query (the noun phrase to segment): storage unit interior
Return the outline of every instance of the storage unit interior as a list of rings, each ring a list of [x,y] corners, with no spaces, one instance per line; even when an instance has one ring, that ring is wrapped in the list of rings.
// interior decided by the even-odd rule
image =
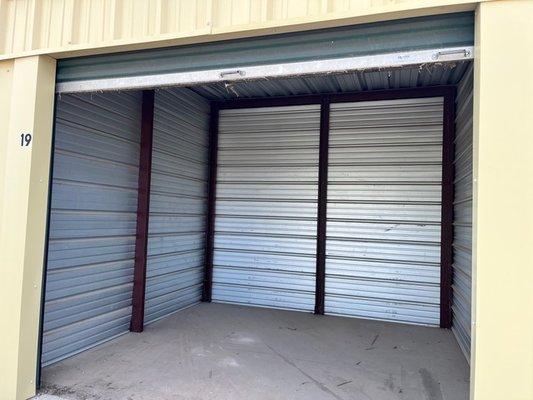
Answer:
[[[387,68],[264,79],[243,79],[185,86],[58,95],[56,106],[55,141],[42,343],[43,391],[69,398],[210,398],[468,399],[469,384],[472,206],[472,61],[468,59]],[[139,229],[139,164],[145,107],[153,109],[152,139],[143,334],[129,333]],[[442,270],[443,253],[453,254],[449,270]],[[449,308],[451,321],[442,318]],[[444,224],[451,228],[443,239]]]
[[[464,13],[222,42],[68,60],[59,63],[55,132],[41,352],[43,390],[69,398],[210,398],[468,399],[471,310],[473,14]]]

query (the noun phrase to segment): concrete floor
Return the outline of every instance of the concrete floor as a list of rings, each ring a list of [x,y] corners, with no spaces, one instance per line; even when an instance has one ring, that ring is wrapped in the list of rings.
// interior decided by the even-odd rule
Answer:
[[[335,400],[353,399],[362,400],[467,400],[469,390],[469,367],[450,331],[441,329],[266,309],[217,304],[202,304],[180,312],[147,327],[143,334],[128,334],[91,350],[45,368],[43,372],[43,400],[58,397],[64,399],[117,399],[140,400],[170,399],[219,400],[231,399],[262,400]]]

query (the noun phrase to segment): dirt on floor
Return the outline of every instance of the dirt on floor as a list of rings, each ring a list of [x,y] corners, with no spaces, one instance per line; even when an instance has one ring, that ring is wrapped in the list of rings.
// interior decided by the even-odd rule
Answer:
[[[84,400],[112,400],[116,399],[139,400],[169,399],[212,400],[311,400],[467,400],[469,392],[469,367],[450,330],[434,328],[330,316],[320,316],[297,312],[218,304],[202,304],[174,314],[149,326],[140,334],[131,333],[43,369],[43,389],[39,400],[65,399]]]

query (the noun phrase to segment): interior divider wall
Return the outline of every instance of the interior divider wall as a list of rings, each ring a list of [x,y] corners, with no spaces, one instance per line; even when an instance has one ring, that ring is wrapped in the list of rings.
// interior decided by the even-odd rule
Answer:
[[[227,115],[252,115],[260,109],[264,110],[268,107],[277,107],[281,114],[277,113],[273,110],[268,111],[279,119],[284,107],[320,104],[328,97],[330,103],[383,101],[405,99],[443,98],[438,112],[439,105],[429,106],[432,114],[427,114],[432,118],[435,113],[437,126],[440,124],[442,142],[439,146],[439,168],[445,168],[442,172],[443,181],[440,181],[440,171],[437,183],[441,185],[442,192],[438,194],[437,211],[437,219],[439,230],[437,247],[444,250],[435,261],[437,266],[437,281],[435,282],[437,293],[436,305],[438,310],[436,319],[431,322],[420,320],[415,320],[411,322],[434,324],[448,328],[451,320],[451,299],[451,256],[452,235],[451,226],[453,188],[449,179],[453,174],[453,166],[450,161],[441,165],[442,160],[453,160],[453,146],[445,145],[450,143],[450,136],[453,140],[453,123],[450,123],[450,115],[453,119],[453,111],[450,107],[453,103],[455,88],[450,86],[437,86],[430,87],[364,92],[318,95],[294,96],[279,98],[251,99],[234,99],[215,103],[221,113],[230,113]],[[226,251],[235,244],[227,238],[223,239],[224,235],[215,236],[213,247],[215,258],[212,274],[215,284],[212,290],[219,290],[218,294],[213,296],[213,301],[220,301],[253,304],[256,300],[250,301],[251,290],[247,289],[232,297],[220,294],[224,285],[234,287],[252,284],[261,278],[250,272],[238,277],[238,270],[250,268],[252,261],[254,250],[253,241],[250,242],[251,247],[244,252],[248,255],[248,262],[245,257],[241,260],[244,264],[236,268],[234,259],[226,258],[227,265],[221,269],[217,266],[217,247]],[[225,166],[224,173],[217,171],[217,176],[222,179],[224,188],[224,179],[228,180],[221,196],[217,190],[216,206],[211,209],[216,221],[214,229],[222,231],[231,226],[238,228],[238,232],[231,233],[232,239],[242,234],[243,226],[238,226],[237,222],[223,227],[218,221],[221,215],[232,208],[228,208],[228,200],[233,201],[237,192],[237,187],[232,189],[227,185],[236,184],[231,180],[238,179],[238,173],[231,178],[225,170],[228,166]],[[220,149],[220,140],[219,142],[219,161],[215,167],[218,168],[231,158],[224,153],[225,148]],[[236,119],[230,129],[225,134],[242,129],[248,133],[256,133],[252,127],[244,128],[240,127]],[[315,306],[324,303],[325,293],[317,290],[315,294]],[[244,201],[239,207],[233,209],[232,214],[240,214],[251,203]],[[250,165],[244,163],[229,166],[234,170],[238,167],[245,169],[248,174]],[[260,192],[260,188],[254,188],[250,186],[245,190],[254,197],[259,195],[253,191]],[[205,273],[204,291],[208,292],[211,284],[210,279]],[[321,178],[322,182],[317,182],[317,187],[328,188],[324,181],[328,179],[327,175]],[[323,278],[317,274],[316,288],[324,285]],[[286,308],[288,303],[283,304],[282,296],[276,296],[282,308]],[[249,232],[256,231],[265,228],[258,225]],[[278,277],[273,281],[280,285],[282,278]],[[234,270],[234,274],[227,275],[224,271]],[[256,128],[264,119],[258,118]],[[284,130],[281,125],[276,128],[279,132]],[[315,307],[315,312],[321,313],[320,307]],[[321,227],[317,225],[317,232],[321,231]],[[318,223],[327,224],[325,219]],[[220,190],[220,182],[217,182],[218,190]],[[224,154],[221,163],[220,154]],[[272,293],[271,288],[264,288]],[[232,253],[238,250],[231,248]],[[392,119],[389,124],[395,124]],[[299,233],[305,235],[304,230]],[[295,191],[294,196],[299,196]],[[244,218],[250,218],[249,214]],[[441,254],[447,255],[441,258]],[[218,278],[218,288],[216,283]],[[237,142],[231,144],[239,143],[236,137]],[[452,155],[448,154],[451,150]],[[230,279],[225,282],[226,278]]]
[[[189,89],[181,88],[156,90],[155,94],[153,136],[152,169],[146,276],[145,324],[153,322],[167,315],[200,302],[202,295],[202,284],[204,277],[207,201],[208,155],[210,109],[209,102]]]

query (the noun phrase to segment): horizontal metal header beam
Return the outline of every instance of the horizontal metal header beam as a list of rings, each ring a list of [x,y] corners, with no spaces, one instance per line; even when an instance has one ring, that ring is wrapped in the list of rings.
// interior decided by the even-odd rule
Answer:
[[[223,82],[247,81],[263,79],[271,79],[321,74],[346,73],[357,71],[362,71],[397,68],[404,66],[423,65],[438,63],[469,60],[473,58],[473,47],[462,47],[414,51],[399,53],[392,53],[357,57],[278,64],[274,65],[244,66],[229,70],[218,69],[144,76],[100,79],[58,83],[55,90],[59,93],[63,93],[152,88],[170,86],[187,86]]]
[[[357,25],[345,27],[277,35],[151,50],[67,59],[58,61],[57,92],[128,89],[211,83],[216,82],[348,71],[377,68],[392,68],[407,65],[462,60],[472,56],[472,47],[474,43],[474,19],[472,13],[458,13]]]
[[[338,93],[326,93],[306,95],[283,96],[277,97],[245,98],[238,98],[211,102],[219,109],[227,109],[248,108],[267,107],[290,106],[300,105],[321,104],[325,97],[329,103],[354,102],[404,99],[436,97],[444,97],[454,95],[456,88],[452,85],[442,85],[438,86],[434,86],[394,89]]]

